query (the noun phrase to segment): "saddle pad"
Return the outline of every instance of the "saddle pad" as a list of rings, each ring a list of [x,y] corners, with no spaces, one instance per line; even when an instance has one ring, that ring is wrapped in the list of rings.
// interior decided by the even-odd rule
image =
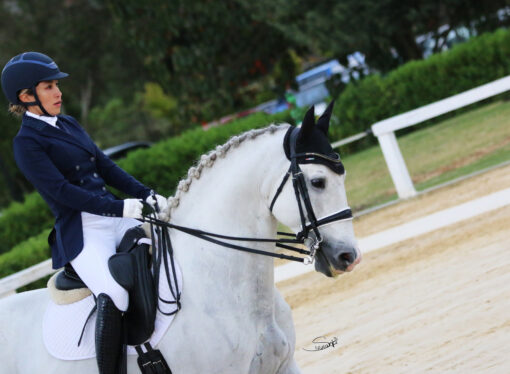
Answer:
[[[43,320],[43,338],[46,349],[53,356],[62,360],[78,360],[95,358],[95,330],[96,312],[92,315],[87,323],[80,346],[77,345],[86,320],[95,304],[93,296],[91,295],[75,303],[64,305],[59,305],[50,300],[47,306]],[[163,314],[158,310],[156,316],[155,329],[149,341],[152,346],[156,347],[168,329],[175,315],[167,316]],[[164,271],[162,271],[159,282],[160,297],[166,300],[175,300],[167,283]],[[182,295],[182,275],[178,265],[175,261],[176,276],[178,287]],[[166,313],[174,311],[177,307],[173,304],[169,305],[160,301],[159,306]],[[137,354],[133,346],[128,346],[127,353],[131,355]],[[171,274],[172,287],[175,291],[175,285]]]

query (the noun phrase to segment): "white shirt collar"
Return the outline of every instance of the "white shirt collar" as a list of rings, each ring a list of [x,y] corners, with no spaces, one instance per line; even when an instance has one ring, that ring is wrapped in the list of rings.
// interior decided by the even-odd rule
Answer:
[[[25,112],[26,115],[37,119],[45,122],[54,127],[57,127],[56,124],[58,118],[55,116],[41,116],[28,111]]]

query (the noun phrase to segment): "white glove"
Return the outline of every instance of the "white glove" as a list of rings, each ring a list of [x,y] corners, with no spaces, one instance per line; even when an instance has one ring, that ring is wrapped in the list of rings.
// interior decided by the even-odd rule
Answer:
[[[124,217],[128,217],[137,219],[141,219],[142,217],[142,213],[143,205],[140,199],[124,199],[123,216]]]
[[[166,198],[160,195],[156,194],[157,195],[149,195],[146,199],[146,203],[148,203],[151,207],[155,208],[155,203],[157,202],[159,208],[159,212],[165,212],[168,206],[168,203]]]

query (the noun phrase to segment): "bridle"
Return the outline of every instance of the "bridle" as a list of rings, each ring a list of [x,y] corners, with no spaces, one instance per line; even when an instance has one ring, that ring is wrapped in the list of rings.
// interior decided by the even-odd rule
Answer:
[[[288,179],[291,177],[299,211],[302,230],[295,235],[283,232],[277,232],[279,236],[295,237],[293,238],[279,238],[275,239],[263,238],[236,237],[212,233],[192,228],[177,225],[157,219],[155,213],[143,217],[142,221],[150,223],[152,233],[155,226],[159,228],[171,228],[210,242],[229,248],[251,253],[310,264],[314,262],[315,255],[320,248],[322,237],[318,227],[335,222],[353,219],[351,208],[347,208],[326,217],[317,220],[310,199],[303,172],[299,166],[300,162],[313,163],[320,163],[336,167],[342,165],[339,156],[335,158],[317,153],[296,153],[296,144],[300,128],[290,127],[285,137],[284,145],[290,148],[290,166],[275,194],[269,208],[271,212]],[[223,240],[236,241],[261,242],[274,242],[276,246],[306,255],[306,257],[300,257],[254,249],[227,242]],[[158,239],[158,247],[164,245],[167,249],[171,249],[170,235],[164,235]],[[309,250],[293,247],[288,244],[307,244]],[[315,238],[309,238],[309,231],[313,231]],[[156,211],[160,209],[156,205]]]
[[[292,126],[288,131],[285,138],[288,143],[289,150],[290,166],[275,194],[272,200],[269,208],[271,212],[289,177],[292,177],[292,182],[300,215],[301,227],[301,231],[296,234],[296,239],[304,241],[308,239],[313,242],[307,244],[310,249],[310,263],[314,261],[316,251],[320,249],[320,245],[323,239],[318,228],[324,225],[339,221],[349,220],[353,218],[351,209],[347,208],[319,220],[316,217],[310,199],[304,175],[299,165],[301,161],[305,160],[309,163],[319,160],[324,164],[334,166],[340,166],[342,163],[338,154],[336,158],[321,154],[308,152],[304,153],[296,153],[296,145],[300,129]],[[310,231],[314,231],[315,239],[309,238]],[[307,219],[309,223],[306,224]]]

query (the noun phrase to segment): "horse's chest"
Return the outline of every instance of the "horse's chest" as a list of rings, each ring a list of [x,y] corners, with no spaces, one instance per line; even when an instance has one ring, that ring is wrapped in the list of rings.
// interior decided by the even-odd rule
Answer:
[[[276,373],[276,370],[280,367],[282,362],[290,355],[290,346],[287,337],[281,329],[275,324],[273,324],[266,327],[266,328],[259,336],[255,354],[252,360],[249,373],[251,374],[268,373]]]

